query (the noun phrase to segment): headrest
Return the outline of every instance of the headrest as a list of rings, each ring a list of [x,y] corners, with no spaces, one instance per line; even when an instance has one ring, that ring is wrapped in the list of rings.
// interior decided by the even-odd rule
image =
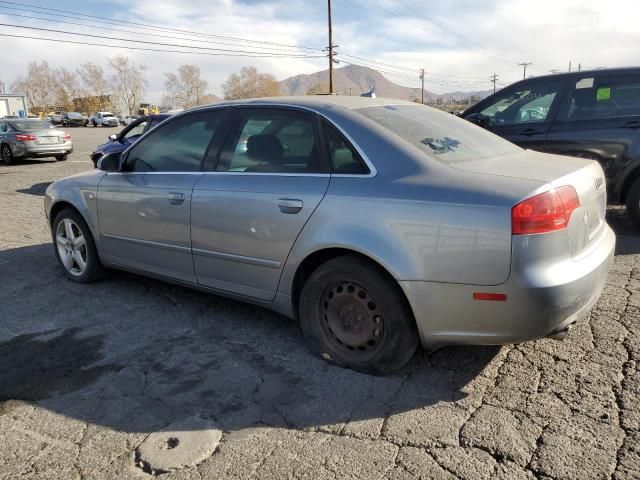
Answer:
[[[247,156],[253,160],[267,162],[271,162],[282,158],[284,151],[282,144],[278,138],[275,135],[265,134],[263,135],[254,135],[249,137],[247,141]]]

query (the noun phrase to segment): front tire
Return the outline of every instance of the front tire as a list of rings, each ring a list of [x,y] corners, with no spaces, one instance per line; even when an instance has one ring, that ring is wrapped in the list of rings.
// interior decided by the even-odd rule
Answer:
[[[0,149],[0,155],[2,159],[2,160],[6,165],[10,165],[14,163],[14,159],[10,146],[4,143]]]
[[[65,208],[57,214],[52,225],[52,236],[55,253],[68,279],[80,283],[87,283],[95,280],[105,275],[105,270],[99,259],[91,231],[81,215],[76,211],[70,208]]]
[[[635,179],[626,196],[626,206],[627,214],[632,222],[636,228],[640,229],[640,178]]]
[[[315,354],[336,365],[367,373],[383,375],[401,368],[411,359],[418,345],[418,333],[411,310],[398,284],[382,269],[365,259],[347,255],[331,259],[316,269],[304,284],[299,301],[299,314],[302,331],[309,347]]]

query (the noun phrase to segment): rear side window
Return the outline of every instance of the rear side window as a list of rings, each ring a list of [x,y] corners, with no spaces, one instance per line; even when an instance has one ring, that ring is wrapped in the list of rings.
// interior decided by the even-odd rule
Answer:
[[[388,105],[362,108],[354,110],[372,120],[420,150],[430,157],[443,163],[448,164],[515,153],[522,151],[519,147],[488,131],[451,114],[420,105]]]
[[[568,107],[564,113],[563,119],[567,121],[574,121],[636,116],[640,115],[640,76],[622,76],[618,77],[592,77],[579,79],[575,84]]]
[[[134,146],[129,152],[126,163],[127,171],[138,172],[192,172],[200,170],[202,160],[213,137],[221,132],[221,126],[224,115],[224,111],[203,111],[179,117],[154,129],[149,135]]]
[[[264,109],[239,109],[235,129],[228,135],[216,171],[244,173],[323,173],[321,157],[317,148],[312,115],[306,112],[266,108]]]
[[[331,162],[332,172],[338,174],[368,174],[369,170],[355,148],[350,143],[340,131],[332,125],[323,121],[323,128],[326,140],[327,148]]]

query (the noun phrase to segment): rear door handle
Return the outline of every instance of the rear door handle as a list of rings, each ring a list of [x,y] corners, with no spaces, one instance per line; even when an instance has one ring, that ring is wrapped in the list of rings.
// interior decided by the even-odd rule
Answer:
[[[178,192],[169,192],[166,197],[170,204],[173,205],[180,205],[184,202],[185,198],[185,194]]]
[[[635,129],[636,128],[640,128],[640,121],[634,120],[635,121],[630,121],[625,124],[624,127],[625,128],[631,128]]]
[[[288,199],[284,198],[278,200],[277,204],[281,212],[287,214],[294,214],[298,213],[302,210],[303,206],[303,201],[298,199]]]

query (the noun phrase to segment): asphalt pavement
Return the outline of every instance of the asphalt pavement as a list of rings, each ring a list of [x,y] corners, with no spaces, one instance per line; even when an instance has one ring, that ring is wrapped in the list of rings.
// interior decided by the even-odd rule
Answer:
[[[432,353],[420,351],[404,370],[388,377],[373,377],[334,367],[309,354],[296,323],[263,309],[127,273],[115,272],[102,281],[82,286],[66,280],[56,261],[43,209],[43,191],[53,180],[92,168],[88,153],[116,129],[70,128],[76,149],[66,162],[30,161],[0,169],[0,479],[102,479],[121,478],[206,479],[296,478],[323,479],[471,479],[488,478],[511,479],[640,479],[640,321],[640,238],[620,208],[609,208],[608,216],[619,236],[617,254],[603,295],[590,316],[580,321],[563,342],[548,339],[502,347],[451,347]]]

